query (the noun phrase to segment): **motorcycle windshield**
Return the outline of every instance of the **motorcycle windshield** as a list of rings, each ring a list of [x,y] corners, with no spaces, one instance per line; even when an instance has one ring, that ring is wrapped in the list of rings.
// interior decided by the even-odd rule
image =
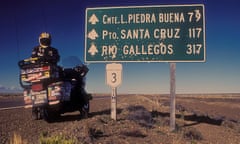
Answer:
[[[76,56],[68,56],[70,57],[63,58],[61,61],[61,65],[65,68],[72,68],[76,66],[83,66],[83,62]]]

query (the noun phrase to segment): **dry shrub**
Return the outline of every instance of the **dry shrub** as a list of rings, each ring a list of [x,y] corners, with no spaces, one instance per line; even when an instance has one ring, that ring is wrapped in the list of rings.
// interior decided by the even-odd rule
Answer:
[[[27,144],[27,141],[26,141],[22,139],[21,135],[20,135],[15,132],[14,131],[12,138],[10,138],[10,144]]]
[[[202,140],[203,138],[202,134],[196,129],[194,128],[189,128],[185,130],[183,135],[184,137],[184,138],[192,140]]]
[[[233,129],[236,127],[236,123],[233,122],[228,120],[224,120],[226,121],[223,121],[221,125],[225,127],[227,127]]]
[[[65,137],[61,135],[55,135],[57,136],[45,137],[41,137],[40,140],[40,144],[73,144],[77,143],[75,139],[68,139]]]
[[[228,120],[224,120],[221,125],[222,126],[230,128],[236,130],[239,134],[240,132],[240,123],[239,122],[235,122]]]
[[[91,128],[89,130],[91,136],[95,138],[103,137],[104,135],[103,131],[101,129]]]
[[[148,111],[142,106],[130,106],[126,109],[128,110],[128,114],[127,118],[128,120],[132,120],[137,123],[141,125],[142,126],[150,127],[152,126],[152,122],[153,118],[152,119],[152,114]]]
[[[154,123],[158,126],[162,127],[166,127],[170,125],[170,118],[168,117],[158,117],[154,119]]]
[[[144,134],[139,130],[133,130],[131,131],[125,131],[123,132],[122,130],[121,134],[127,136],[132,137],[136,137],[143,138],[147,136]]]

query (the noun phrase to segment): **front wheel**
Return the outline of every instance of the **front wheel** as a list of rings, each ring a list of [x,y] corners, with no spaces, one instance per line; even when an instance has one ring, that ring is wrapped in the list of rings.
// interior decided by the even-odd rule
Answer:
[[[46,122],[51,122],[59,118],[60,117],[60,113],[56,111],[51,110],[46,108],[44,108],[43,111],[43,116],[44,120],[48,121]]]
[[[41,108],[39,107],[33,107],[32,110],[32,116],[33,120],[40,120],[42,118],[41,114],[42,116],[41,112]]]

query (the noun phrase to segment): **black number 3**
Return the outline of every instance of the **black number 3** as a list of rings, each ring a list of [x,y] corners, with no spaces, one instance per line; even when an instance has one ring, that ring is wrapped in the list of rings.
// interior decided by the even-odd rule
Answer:
[[[112,81],[111,79],[112,83],[115,83],[117,80],[117,74],[116,73],[112,73]]]

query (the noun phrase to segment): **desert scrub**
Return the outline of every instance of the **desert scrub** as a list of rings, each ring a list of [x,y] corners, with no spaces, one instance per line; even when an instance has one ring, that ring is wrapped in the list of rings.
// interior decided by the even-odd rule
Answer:
[[[237,131],[239,134],[240,132],[240,121],[235,122],[233,121],[228,120],[224,120],[221,125],[222,126],[229,128],[230,128]]]
[[[183,136],[185,139],[194,140],[202,140],[203,138],[202,134],[195,128],[188,128],[184,131]]]
[[[40,144],[78,144],[76,140],[74,139],[68,139],[65,137],[61,135],[58,135],[49,137],[43,134],[40,136]]]
[[[27,144],[27,141],[26,141],[22,139],[21,135],[17,134],[19,133],[14,132],[12,138],[10,138],[10,144]]]
[[[145,107],[137,105],[138,106],[130,106],[127,108],[128,112],[128,114],[127,119],[130,120],[131,120],[141,125],[141,126],[148,127],[152,127],[153,121],[152,115]]]

